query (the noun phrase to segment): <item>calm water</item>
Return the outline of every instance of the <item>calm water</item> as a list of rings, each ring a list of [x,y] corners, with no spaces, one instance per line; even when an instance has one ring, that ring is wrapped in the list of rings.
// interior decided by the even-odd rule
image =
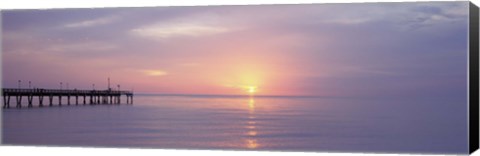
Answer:
[[[3,110],[3,144],[41,145],[123,147],[169,148],[182,149],[220,149],[300,151],[385,152],[428,153],[467,153],[467,138],[466,101],[433,99],[425,100],[377,100],[326,98],[221,97],[209,96],[168,96],[136,95],[134,105],[124,105],[69,106],[48,108],[14,109]]]

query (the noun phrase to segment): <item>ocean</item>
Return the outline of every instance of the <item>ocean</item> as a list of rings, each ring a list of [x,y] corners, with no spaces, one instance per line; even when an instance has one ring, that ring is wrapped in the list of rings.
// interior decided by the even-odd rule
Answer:
[[[26,108],[19,109],[13,108],[2,110],[2,143],[12,145],[107,147],[186,149],[256,150],[261,151],[295,151],[397,153],[445,153],[464,154],[468,152],[467,125],[467,106],[465,100],[425,99],[373,99],[322,97],[273,97],[178,95],[135,95],[133,105],[122,104],[118,105],[73,105],[67,106],[65,101],[62,107]]]

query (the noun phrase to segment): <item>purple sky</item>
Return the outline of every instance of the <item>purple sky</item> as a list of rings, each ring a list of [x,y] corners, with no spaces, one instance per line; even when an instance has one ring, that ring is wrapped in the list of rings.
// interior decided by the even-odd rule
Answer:
[[[274,95],[298,95],[382,97],[443,97],[466,98],[468,11],[468,2],[423,2],[419,3],[390,3],[287,5],[235,6],[164,7],[136,8],[26,10],[2,11],[2,75],[4,87],[18,87],[17,80],[22,80],[22,88],[28,88],[28,81],[32,81],[32,86],[43,88],[60,88],[59,82],[68,83],[70,88],[91,89],[94,83],[97,89],[107,88],[107,77],[111,78],[113,84],[120,84],[122,89],[133,89],[137,92],[190,94],[245,94],[254,87],[255,94]]]

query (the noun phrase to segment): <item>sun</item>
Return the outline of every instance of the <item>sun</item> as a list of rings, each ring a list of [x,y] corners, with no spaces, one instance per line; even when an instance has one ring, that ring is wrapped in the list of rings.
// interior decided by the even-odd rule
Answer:
[[[255,86],[249,86],[247,87],[247,91],[249,94],[253,94],[257,92],[257,87]]]

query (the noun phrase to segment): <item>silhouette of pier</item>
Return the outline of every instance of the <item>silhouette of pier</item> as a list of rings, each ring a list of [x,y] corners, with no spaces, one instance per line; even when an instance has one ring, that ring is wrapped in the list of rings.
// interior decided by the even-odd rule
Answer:
[[[58,106],[62,106],[62,102],[66,99],[66,105],[70,105],[74,103],[76,105],[87,105],[112,104],[121,104],[121,97],[126,95],[126,104],[133,104],[133,91],[128,91],[112,90],[111,88],[106,90],[79,90],[75,89],[71,90],[65,89],[43,89],[39,88],[31,89],[24,89],[4,88],[2,94],[4,103],[3,108],[10,108],[10,101],[11,97],[14,97],[16,102],[16,108],[22,108],[22,99],[26,97],[27,107],[29,108],[33,107],[34,98],[38,98],[38,107],[45,107],[44,102],[48,102],[48,106],[54,106],[54,98],[58,98],[57,103]],[[75,99],[72,103],[71,99]]]

